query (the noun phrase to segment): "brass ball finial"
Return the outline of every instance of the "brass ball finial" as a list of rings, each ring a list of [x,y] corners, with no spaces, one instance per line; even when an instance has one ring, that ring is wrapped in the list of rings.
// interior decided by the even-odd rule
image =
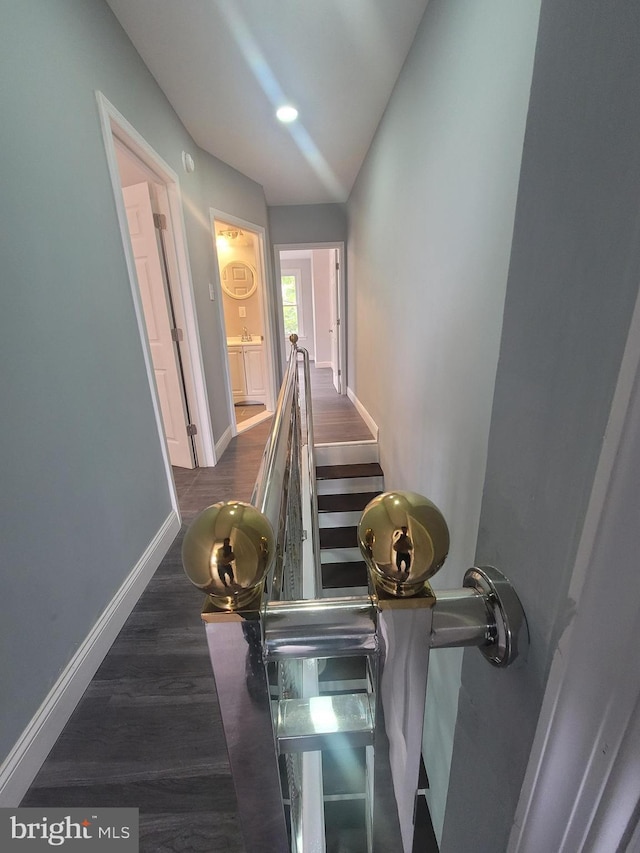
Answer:
[[[397,597],[412,597],[423,590],[427,581],[441,568],[448,554],[450,540],[448,527],[442,514],[435,504],[421,495],[410,492],[387,492],[373,499],[364,509],[358,528],[358,534],[360,549],[376,583],[386,592]]]
[[[289,336],[289,339],[292,345],[296,347],[298,340],[299,339],[297,334],[294,333]]]
[[[203,510],[192,522],[185,535],[182,547],[182,558],[185,572],[193,584],[208,595],[216,606],[225,610],[239,610],[249,605],[259,594],[275,553],[275,539],[271,525],[266,517],[250,504],[238,501],[217,503]]]

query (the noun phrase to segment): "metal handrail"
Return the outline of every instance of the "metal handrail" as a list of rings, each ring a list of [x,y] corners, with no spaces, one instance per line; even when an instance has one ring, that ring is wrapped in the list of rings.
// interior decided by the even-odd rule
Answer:
[[[296,346],[292,341],[292,349],[285,378],[280,389],[270,433],[266,443],[251,499],[251,504],[266,515],[274,528],[278,530],[280,496],[281,496],[288,451],[292,409],[295,401],[295,389],[297,381],[297,369]],[[283,429],[286,423],[287,429]]]
[[[292,344],[287,370],[278,397],[271,430],[267,441],[250,502],[269,519],[278,539],[280,554],[284,546],[282,540],[286,526],[287,486],[292,454],[302,449],[296,445],[292,435],[301,409],[304,414],[304,445],[308,477],[309,529],[306,534],[310,536],[316,589],[321,589],[321,569],[318,515],[318,501],[315,472],[315,453],[309,352],[305,349],[297,346],[297,336],[292,335],[290,339]],[[280,596],[273,591],[279,589],[281,565],[275,564],[275,582],[267,583],[265,589],[267,598]],[[304,396],[301,401],[298,356],[302,356],[304,383]]]
[[[316,583],[316,587],[319,591],[322,587],[318,511],[318,498],[316,480],[316,470],[312,398],[311,391],[310,357],[306,349],[297,346],[297,352],[303,355],[304,377],[304,405],[306,416],[306,436],[309,482],[309,492],[311,527],[312,549]]]

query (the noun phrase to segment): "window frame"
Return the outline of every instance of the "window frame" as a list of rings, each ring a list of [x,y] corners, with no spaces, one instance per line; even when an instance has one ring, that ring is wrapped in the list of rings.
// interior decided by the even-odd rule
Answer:
[[[289,338],[288,337],[285,325],[284,308],[293,306],[297,309],[298,329],[296,333],[300,339],[304,337],[304,328],[302,304],[302,272],[300,268],[292,268],[280,269],[280,285],[283,326],[285,338]],[[285,303],[283,292],[283,279],[291,276],[294,280],[294,287],[296,299],[294,303]]]

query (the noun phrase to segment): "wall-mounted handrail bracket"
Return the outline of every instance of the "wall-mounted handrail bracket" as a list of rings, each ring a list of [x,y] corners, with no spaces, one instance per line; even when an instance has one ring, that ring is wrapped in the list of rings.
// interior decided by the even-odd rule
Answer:
[[[483,597],[492,622],[490,626],[490,641],[478,648],[489,662],[498,667],[507,667],[519,657],[526,657],[529,644],[529,636],[526,618],[520,601],[510,581],[498,570],[491,566],[469,568],[464,576],[463,586],[472,589]]]

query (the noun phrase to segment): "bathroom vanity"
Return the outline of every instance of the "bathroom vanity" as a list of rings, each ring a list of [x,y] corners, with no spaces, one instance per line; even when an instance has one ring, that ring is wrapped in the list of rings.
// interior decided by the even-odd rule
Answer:
[[[244,340],[240,337],[227,337],[227,345],[231,384],[234,403],[241,402],[266,404],[266,374],[264,360],[264,349],[262,336],[252,336],[252,340]]]

